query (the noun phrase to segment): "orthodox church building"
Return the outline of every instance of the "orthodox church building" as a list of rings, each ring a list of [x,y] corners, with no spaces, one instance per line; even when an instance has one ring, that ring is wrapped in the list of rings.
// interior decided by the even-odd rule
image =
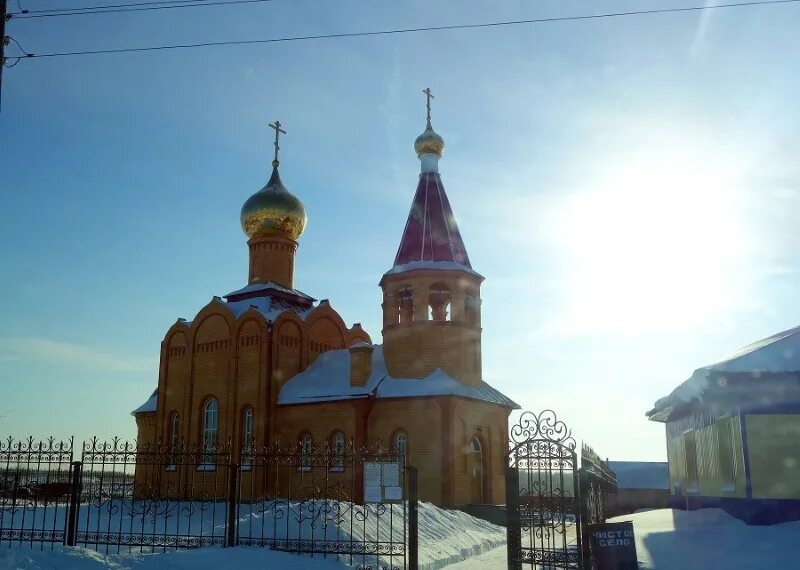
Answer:
[[[243,287],[212,300],[189,321],[180,318],[166,332],[161,347],[158,387],[149,400],[134,412],[140,442],[200,441],[207,445],[230,440],[236,449],[278,440],[302,446],[327,441],[333,448],[352,436],[357,446],[380,440],[405,455],[407,463],[418,467],[420,499],[443,505],[505,502],[504,471],[509,411],[519,406],[482,380],[481,343],[481,275],[473,269],[437,168],[445,142],[431,127],[429,89],[427,127],[413,144],[421,163],[421,173],[395,259],[378,283],[383,292],[381,344],[377,344],[358,323],[348,326],[327,299],[318,301],[295,287],[294,260],[308,218],[302,202],[285,188],[278,169],[280,122],[275,122],[275,158],[268,183],[244,202],[240,216],[249,251],[248,283]]]

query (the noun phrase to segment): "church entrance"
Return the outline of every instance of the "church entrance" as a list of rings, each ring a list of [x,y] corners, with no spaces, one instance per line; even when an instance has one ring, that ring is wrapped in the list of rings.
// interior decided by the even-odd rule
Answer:
[[[470,443],[467,464],[467,471],[471,477],[471,497],[470,502],[473,504],[484,504],[484,465],[483,448],[481,442],[477,437],[473,437]]]

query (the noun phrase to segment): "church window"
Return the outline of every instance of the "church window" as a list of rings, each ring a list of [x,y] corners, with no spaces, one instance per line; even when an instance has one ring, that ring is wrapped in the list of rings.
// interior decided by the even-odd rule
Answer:
[[[242,468],[249,470],[252,461],[251,457],[253,444],[253,433],[254,413],[252,408],[246,408],[243,414],[242,423]]]
[[[398,431],[395,435],[393,445],[395,452],[400,462],[405,462],[407,454],[407,434],[403,431]]]
[[[430,320],[442,322],[450,320],[450,307],[451,293],[449,287],[444,283],[438,282],[431,285],[429,292],[429,316]]]
[[[170,417],[169,426],[169,438],[170,460],[169,465],[167,465],[166,470],[173,471],[176,469],[176,454],[180,445],[180,417],[177,412],[173,412]]]
[[[465,299],[465,320],[467,325],[472,326],[476,326],[478,323],[478,312],[480,301],[475,291],[474,290],[470,291],[468,289]]]
[[[331,471],[344,471],[345,440],[344,432],[336,431],[333,435],[331,441],[332,460],[331,465]]]
[[[310,434],[306,433],[301,436],[300,443],[300,471],[311,471],[312,462],[313,440]]]
[[[397,291],[396,296],[398,304],[399,323],[408,323],[413,321],[414,309],[414,305],[412,291],[409,286],[406,286]]]
[[[211,398],[205,402],[203,410],[203,421],[202,442],[204,453],[203,459],[201,467],[213,466],[215,460],[213,455],[216,449],[218,430],[218,404],[216,399]]]

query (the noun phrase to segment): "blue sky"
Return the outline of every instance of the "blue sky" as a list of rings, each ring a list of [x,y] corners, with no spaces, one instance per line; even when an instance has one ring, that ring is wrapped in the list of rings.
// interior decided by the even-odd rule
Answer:
[[[798,324],[800,311],[797,213],[800,209],[800,79],[796,72],[800,5],[785,5],[499,28],[107,56],[22,61],[4,74],[0,146],[0,259],[3,269],[0,285],[0,434],[135,435],[132,411],[156,387],[159,344],[170,323],[247,282],[247,248],[238,222],[241,205],[267,178],[272,145],[267,123],[279,118],[288,132],[282,145],[283,183],[305,203],[310,219],[297,256],[296,286],[318,298],[329,298],[348,323],[361,322],[376,341],[380,341],[380,276],[393,261],[420,167],[411,145],[424,126],[424,87],[434,90],[433,121],[447,145],[440,169],[474,267],[487,277],[483,289],[485,378],[528,409],[555,408],[581,438],[612,459],[656,460],[665,458],[663,426],[646,421],[643,412],[693,371],[758,338]],[[427,2],[276,0],[259,5],[11,21],[6,31],[33,53],[114,47],[330,33],[690,5],[666,0],[607,1]],[[26,9],[74,5],[56,0],[23,0]]]

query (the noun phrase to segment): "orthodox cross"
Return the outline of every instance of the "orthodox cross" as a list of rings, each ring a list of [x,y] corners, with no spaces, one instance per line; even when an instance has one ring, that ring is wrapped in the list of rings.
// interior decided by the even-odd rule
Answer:
[[[269,127],[275,130],[275,138],[274,145],[275,149],[273,165],[275,167],[279,166],[278,153],[280,148],[279,145],[279,134],[286,134],[286,131],[282,129],[280,121],[275,121],[275,123],[270,123]]]
[[[426,96],[427,101],[426,105],[427,109],[427,121],[429,125],[431,121],[431,99],[435,98],[430,89],[431,88],[426,88],[423,92]]]

